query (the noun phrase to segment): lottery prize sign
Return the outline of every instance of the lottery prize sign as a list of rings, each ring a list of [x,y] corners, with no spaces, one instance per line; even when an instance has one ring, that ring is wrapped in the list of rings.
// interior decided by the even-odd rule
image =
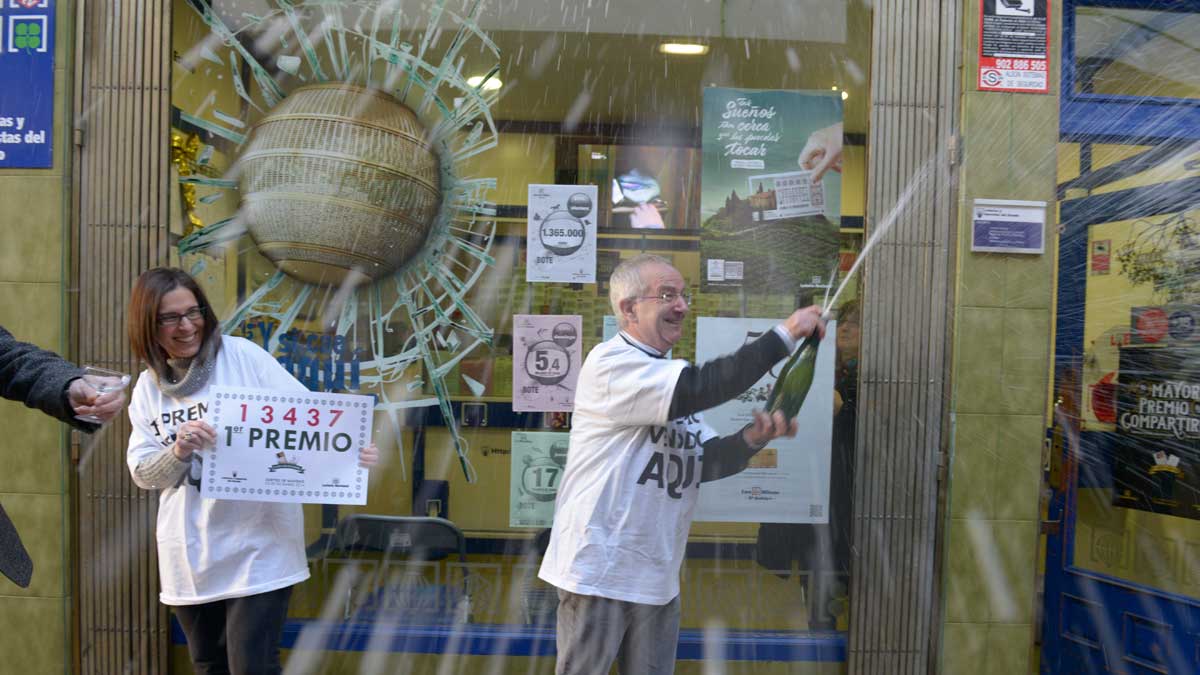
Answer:
[[[280,391],[214,386],[212,390],[213,423],[217,433],[216,447],[205,454],[201,494],[207,498],[279,502],[365,505],[367,500],[368,471],[358,466],[359,450],[371,443],[371,426],[374,403],[372,396]]]

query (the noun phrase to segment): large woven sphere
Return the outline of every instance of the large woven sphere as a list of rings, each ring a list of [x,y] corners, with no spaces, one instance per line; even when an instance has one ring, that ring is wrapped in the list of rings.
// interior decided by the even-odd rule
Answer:
[[[440,206],[439,160],[425,141],[424,130],[411,110],[386,93],[345,84],[325,84],[298,88],[254,127],[252,139],[241,158],[240,187],[243,219],[260,252],[288,275],[312,284],[335,284],[382,279],[410,259],[423,245]]]

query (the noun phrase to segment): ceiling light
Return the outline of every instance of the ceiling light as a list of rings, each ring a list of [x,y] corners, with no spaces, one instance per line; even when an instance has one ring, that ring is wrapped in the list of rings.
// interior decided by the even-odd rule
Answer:
[[[839,87],[837,85],[833,85],[831,88],[832,91],[838,91]]]
[[[502,81],[494,77],[488,80],[484,84],[484,76],[478,75],[468,78],[467,83],[470,87],[477,88],[482,82],[484,90],[493,90],[501,88],[503,84]]]
[[[841,96],[842,100],[846,100],[850,97],[848,92],[843,90],[841,93]]]
[[[660,52],[664,54],[681,55],[701,55],[706,54],[709,50],[708,45],[693,43],[661,43],[658,48]]]

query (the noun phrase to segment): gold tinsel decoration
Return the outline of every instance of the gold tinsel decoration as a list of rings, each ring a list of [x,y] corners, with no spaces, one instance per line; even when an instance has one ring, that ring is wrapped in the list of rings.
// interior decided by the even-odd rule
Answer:
[[[173,130],[171,134],[171,160],[176,166],[180,177],[192,176],[201,148],[201,142],[199,136],[195,134],[185,135]],[[184,218],[186,222],[183,234],[184,238],[203,228],[203,224],[196,212],[198,203],[196,185],[188,183],[181,183],[180,187]]]

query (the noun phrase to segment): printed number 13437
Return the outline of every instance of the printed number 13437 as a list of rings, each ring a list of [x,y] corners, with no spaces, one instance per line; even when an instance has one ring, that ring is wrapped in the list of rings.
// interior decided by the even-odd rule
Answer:
[[[296,407],[292,407],[277,418],[293,426],[303,424],[312,427],[321,425],[321,410],[314,408],[310,408],[299,413]],[[249,415],[253,414],[258,417],[258,421],[264,424],[271,424],[276,422],[276,416],[277,412],[273,406],[263,405],[256,413],[250,413],[248,404],[241,404],[241,421],[246,422]],[[334,427],[344,411],[340,409],[328,409],[328,427]]]

